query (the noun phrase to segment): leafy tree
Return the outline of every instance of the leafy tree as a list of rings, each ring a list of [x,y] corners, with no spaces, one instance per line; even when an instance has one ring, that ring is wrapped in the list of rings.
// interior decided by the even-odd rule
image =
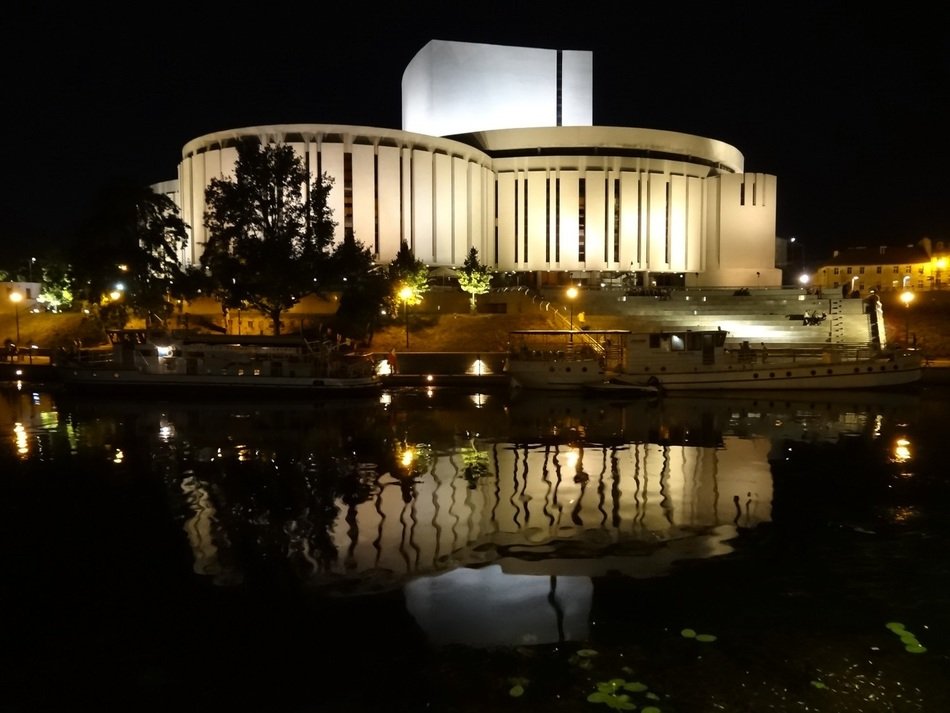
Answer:
[[[172,286],[171,293],[175,298],[191,301],[202,295],[210,295],[214,293],[214,281],[204,268],[199,265],[192,265],[184,268]]]
[[[470,294],[470,310],[473,314],[476,310],[476,299],[478,294],[484,294],[489,291],[493,275],[490,267],[479,263],[476,247],[472,247],[461,268],[457,272],[457,279],[462,290]]]
[[[389,293],[389,285],[384,272],[376,265],[373,253],[356,239],[352,231],[346,230],[342,241],[333,252],[329,260],[330,287],[340,291],[340,302],[336,315],[337,331],[347,336],[369,342],[379,324],[381,307],[386,304]]]
[[[253,307],[272,319],[274,334],[280,334],[280,314],[295,305],[303,296],[319,289],[328,271],[329,251],[336,226],[326,202],[333,181],[325,175],[315,180],[290,145],[262,145],[252,138],[237,144],[238,155],[233,179],[212,179],[206,190],[206,212],[204,218],[208,239],[201,261],[202,267],[207,268],[214,282],[216,294],[226,307]]]
[[[388,269],[388,274],[394,310],[401,302],[411,307],[420,304],[424,295],[429,289],[429,267],[415,257],[406,241],[402,241],[400,248]]]
[[[73,267],[73,291],[76,296],[94,305],[115,302],[117,298],[109,296],[117,290],[126,309],[147,320],[156,315],[163,319],[170,313],[169,290],[181,271],[180,252],[187,240],[187,227],[171,199],[152,190],[126,181],[120,181],[106,187],[97,200],[89,219],[81,227],[71,251],[71,263]]]
[[[55,312],[68,309],[72,306],[74,297],[72,290],[73,279],[72,268],[64,259],[58,259],[49,254],[42,262],[41,273],[42,287],[37,301],[45,305],[48,310]]]

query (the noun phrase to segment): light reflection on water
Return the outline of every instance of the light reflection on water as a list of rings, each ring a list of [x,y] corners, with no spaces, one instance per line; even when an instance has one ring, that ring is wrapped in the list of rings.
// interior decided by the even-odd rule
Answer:
[[[11,392],[3,399],[3,423],[13,422],[11,438],[20,459],[42,458],[51,438],[63,435],[75,448],[100,449],[108,461],[119,467],[132,449],[160,471],[192,552],[195,572],[225,586],[243,583],[259,560],[278,557],[299,582],[341,593],[378,591],[466,567],[496,567],[506,574],[533,577],[597,577],[613,572],[636,578],[663,575],[676,560],[727,554],[738,531],[770,521],[773,493],[770,459],[783,442],[832,442],[846,435],[876,439],[905,418],[901,413],[917,404],[913,398],[860,399],[817,395],[811,400],[730,399],[596,400],[567,396],[437,395],[431,390],[386,392],[384,398],[314,405],[293,402],[155,403],[128,401],[66,403],[63,415],[49,394]],[[894,459],[907,461],[910,443],[902,436]],[[409,595],[426,585],[416,582]]]
[[[29,464],[55,464],[58,472],[113,482],[138,478],[156,481],[188,555],[191,576],[222,591],[267,587],[276,580],[332,599],[397,591],[430,644],[487,647],[579,643],[597,639],[596,617],[618,626],[629,617],[630,600],[608,609],[597,589],[618,581],[656,581],[692,561],[728,561],[746,539],[779,523],[795,548],[797,534],[818,521],[863,538],[933,528],[921,497],[909,498],[933,472],[941,441],[930,434],[943,419],[942,400],[900,394],[722,397],[619,402],[556,395],[527,397],[407,390],[347,403],[75,401],[46,393],[0,391],[0,458],[6,478],[27,476]],[[839,660],[823,660],[827,676],[848,677]],[[783,595],[793,602],[809,587],[796,580]],[[763,690],[777,690],[775,681],[762,681]]]

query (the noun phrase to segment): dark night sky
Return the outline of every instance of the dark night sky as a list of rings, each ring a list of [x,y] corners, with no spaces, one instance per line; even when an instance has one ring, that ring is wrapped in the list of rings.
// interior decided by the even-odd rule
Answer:
[[[25,244],[32,248],[64,238],[108,179],[124,176],[145,184],[173,178],[184,143],[205,133],[244,126],[285,123],[335,123],[400,128],[400,82],[404,66],[429,39],[440,39],[593,51],[594,65],[594,124],[676,130],[726,141],[744,153],[746,169],[778,176],[778,236],[798,235],[812,258],[827,256],[835,246],[908,244],[922,237],[950,240],[945,173],[950,171],[950,54],[941,17],[901,10],[875,14],[866,3],[860,12],[796,9],[784,12],[780,3],[727,4],[693,15],[680,3],[666,3],[669,9],[644,9],[635,3],[544,3],[482,3],[470,9],[374,9],[369,5],[328,11],[313,3],[305,10],[254,8],[237,20],[235,5],[216,7],[193,4],[181,15],[159,5],[132,4],[125,14],[39,6],[9,11],[1,54],[4,118],[0,245]],[[527,11],[542,6],[546,16]]]

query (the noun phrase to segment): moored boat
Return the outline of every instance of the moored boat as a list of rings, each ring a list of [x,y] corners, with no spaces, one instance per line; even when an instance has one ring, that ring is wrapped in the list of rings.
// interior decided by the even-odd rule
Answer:
[[[624,330],[517,330],[509,333],[509,351],[504,368],[514,386],[554,390],[576,390],[588,385],[606,383],[610,374],[619,372],[622,364],[624,340],[630,331]]]
[[[923,361],[919,352],[907,349],[883,349],[873,345],[803,345],[781,348],[762,344],[755,350],[746,341],[735,347],[727,347],[725,330],[683,329],[637,333],[621,330],[533,330],[529,332],[513,332],[509,356],[505,369],[517,386],[542,389],[582,389],[599,392],[648,389],[663,391],[705,390],[870,389],[905,386],[921,381]],[[544,347],[532,348],[525,346],[529,340]]]
[[[764,344],[755,350],[745,341],[736,348],[726,348],[726,332],[721,330],[682,330],[628,335],[623,372],[612,377],[621,383],[652,385],[664,391],[697,390],[871,389],[904,386],[921,380],[923,360],[917,351],[905,349],[881,349],[871,345],[805,345],[781,348]]]
[[[378,389],[382,385],[370,356],[344,351],[335,344],[307,341],[300,337],[279,337],[224,335],[172,335],[158,330],[110,330],[111,350],[102,358],[74,355],[61,360],[57,367],[60,379],[66,388],[136,388],[183,389],[228,391],[265,390],[288,392],[348,393]]]

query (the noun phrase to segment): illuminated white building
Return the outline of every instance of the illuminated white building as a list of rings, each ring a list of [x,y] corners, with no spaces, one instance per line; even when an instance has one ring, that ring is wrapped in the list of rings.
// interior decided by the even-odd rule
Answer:
[[[185,145],[177,179],[155,186],[175,199],[191,229],[191,239],[182,256],[186,263],[198,262],[206,237],[203,226],[204,192],[211,179],[233,175],[237,141],[249,137],[289,144],[304,158],[310,170],[333,178],[330,204],[337,222],[337,241],[349,230],[384,262],[392,260],[404,240],[418,258],[431,266],[458,266],[475,246],[481,261],[497,270],[535,273],[537,284],[557,283],[561,273],[638,272],[644,285],[661,274],[682,284],[708,286],[781,285],[781,273],[775,266],[776,176],[744,172],[744,158],[737,148],[713,139],[669,131],[592,125],[592,57],[590,52],[523,48],[432,40],[412,59],[403,76],[403,130],[328,124],[275,125],[227,130],[196,138]]]

